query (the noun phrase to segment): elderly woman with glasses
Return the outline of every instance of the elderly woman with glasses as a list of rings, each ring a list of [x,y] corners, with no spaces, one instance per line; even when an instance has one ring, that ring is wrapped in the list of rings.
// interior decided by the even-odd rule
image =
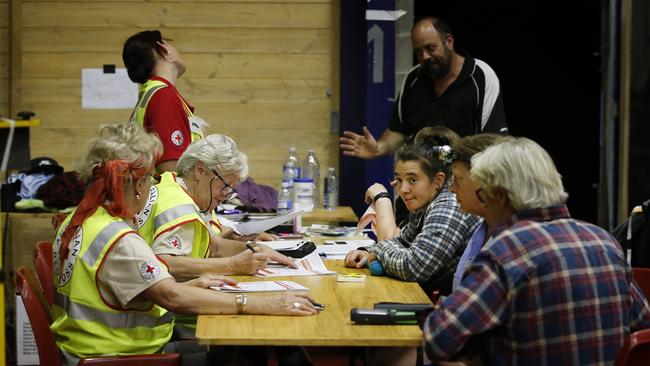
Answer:
[[[265,246],[226,239],[231,231],[223,232],[213,211],[220,203],[236,194],[234,187],[248,174],[247,156],[238,149],[237,145],[229,136],[214,134],[191,144],[180,158],[177,164],[176,173],[166,172],[162,174],[161,181],[150,189],[146,205],[137,217],[138,232],[151,244],[153,250],[168,266],[170,272],[175,278],[186,279],[194,278],[203,273],[212,273],[250,275],[256,273],[258,269],[265,267],[269,259],[291,266],[295,266],[292,260]]]

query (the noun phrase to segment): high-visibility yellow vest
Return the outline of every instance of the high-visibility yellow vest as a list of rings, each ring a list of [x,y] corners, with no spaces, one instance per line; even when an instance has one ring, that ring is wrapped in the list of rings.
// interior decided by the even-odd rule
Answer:
[[[139,95],[137,104],[131,117],[131,122],[138,122],[143,128],[146,109],[153,95],[162,88],[168,87],[168,85],[162,81],[150,79],[139,87]],[[193,142],[204,138],[200,125],[193,118],[194,116],[191,110],[180,95],[177,95],[188,117],[188,122],[191,133],[191,141]]]
[[[69,254],[63,264],[59,264],[59,251],[61,243],[61,235],[71,219],[72,214],[65,220],[58,232],[54,244],[54,280],[57,290],[55,303],[52,308],[54,321],[51,327],[59,348],[68,359],[101,355],[114,355],[147,354],[159,352],[171,337],[173,329],[173,319],[164,308],[151,304],[148,309],[136,310],[126,310],[108,304],[103,300],[96,283],[97,274],[104,261],[104,257],[115,243],[126,234],[135,232],[122,219],[112,216],[100,206],[95,213],[86,219],[69,244]],[[154,272],[163,266],[160,262],[153,263],[143,262],[143,269]]]
[[[215,213],[211,212],[211,220],[206,223],[201,216],[199,208],[191,197],[176,180],[175,174],[171,172],[166,172],[161,175],[161,182],[151,187],[144,209],[136,217],[137,230],[150,246],[162,234],[182,225],[194,225],[194,235],[191,256],[195,258],[209,258],[209,248],[211,237],[220,233],[219,226]]]

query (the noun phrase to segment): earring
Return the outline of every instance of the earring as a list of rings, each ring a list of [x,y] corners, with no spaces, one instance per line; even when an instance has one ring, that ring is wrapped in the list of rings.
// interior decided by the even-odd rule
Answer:
[[[138,202],[141,198],[139,194],[140,193],[136,193],[136,200],[138,200]]]

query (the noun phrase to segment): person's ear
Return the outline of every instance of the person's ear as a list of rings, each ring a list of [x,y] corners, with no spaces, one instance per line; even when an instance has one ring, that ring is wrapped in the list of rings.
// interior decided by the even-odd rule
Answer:
[[[144,175],[146,176],[141,177],[135,182],[135,186],[136,192],[140,194],[141,195],[146,193],[145,190],[147,182],[147,180],[151,179],[152,178],[148,175]]]
[[[452,50],[454,49],[454,39],[452,34],[448,33],[446,36],[445,42],[447,47],[448,48]]]
[[[157,49],[160,56],[168,62],[173,62],[175,61],[175,57],[171,51],[171,50],[168,44],[163,41],[157,41],[157,45],[158,45]]]
[[[202,176],[206,174],[206,170],[205,166],[202,162],[198,161],[199,162],[196,162],[192,170],[193,170],[194,179],[198,181]]]
[[[439,172],[434,175],[434,180],[436,188],[438,191],[442,190],[445,184],[446,178],[446,177],[445,173],[441,172]]]
[[[497,200],[499,203],[501,207],[506,207],[510,206],[510,203],[507,191],[500,187],[498,187],[494,189],[493,195]]]

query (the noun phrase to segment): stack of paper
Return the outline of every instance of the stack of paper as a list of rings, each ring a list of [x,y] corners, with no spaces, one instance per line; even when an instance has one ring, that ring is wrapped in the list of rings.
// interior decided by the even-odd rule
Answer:
[[[255,282],[241,282],[235,285],[224,284],[219,287],[211,287],[212,289],[224,292],[269,292],[293,290],[308,290],[308,288],[292,281],[257,281]]]
[[[259,269],[255,276],[262,277],[297,276],[324,275],[337,273],[327,269],[317,251],[315,251],[310,254],[300,259],[295,262],[298,267],[297,269],[286,267],[287,266],[278,268],[274,267],[268,267],[261,269]]]

